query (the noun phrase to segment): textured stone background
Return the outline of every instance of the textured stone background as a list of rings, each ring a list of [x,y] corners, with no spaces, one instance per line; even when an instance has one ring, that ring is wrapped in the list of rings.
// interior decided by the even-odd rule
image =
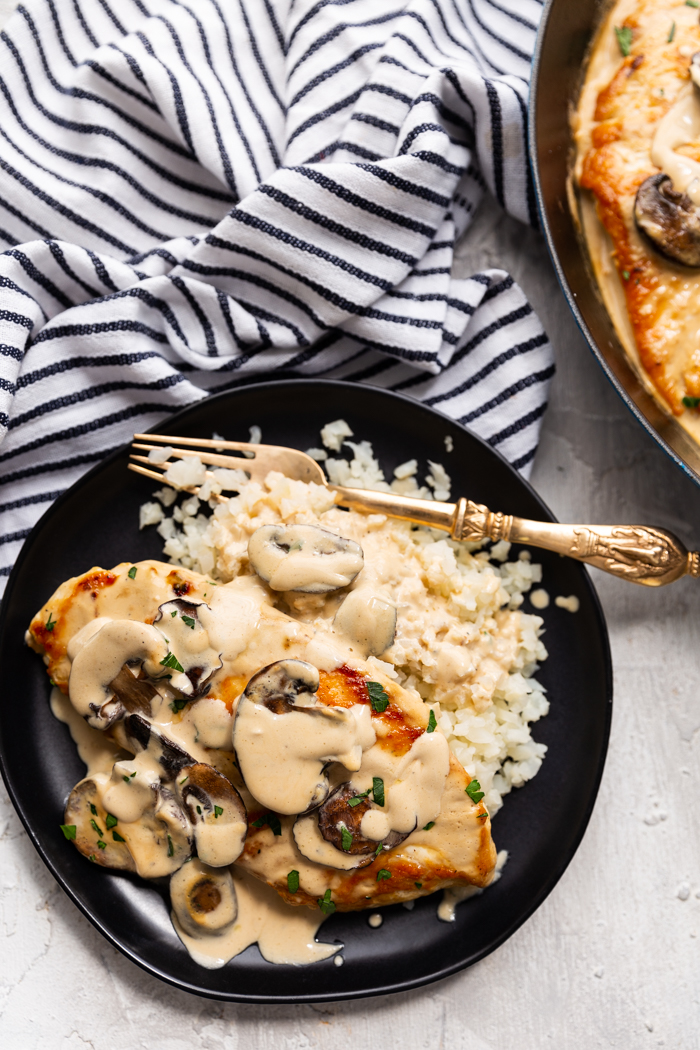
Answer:
[[[696,1050],[700,1045],[700,787],[697,756],[700,721],[700,582],[687,580],[657,592],[594,574],[611,632],[616,690],[611,746],[598,802],[582,846],[558,886],[536,914],[505,945],[471,970],[415,992],[339,1005],[253,1008],[209,1002],[169,988],[132,965],[102,939],[55,884],[31,846],[5,794],[0,787],[0,1040],[4,1050],[317,1050],[404,1046],[413,1050],[591,1050],[599,1048]],[[542,318],[555,347],[558,367],[532,481],[561,520],[658,523],[674,529],[688,544],[700,545],[700,491],[666,459],[620,402],[584,345],[558,288],[540,237],[503,216],[487,201],[460,249],[465,274],[485,266],[503,266],[519,281]],[[14,5],[13,0],[0,0],[0,25]]]

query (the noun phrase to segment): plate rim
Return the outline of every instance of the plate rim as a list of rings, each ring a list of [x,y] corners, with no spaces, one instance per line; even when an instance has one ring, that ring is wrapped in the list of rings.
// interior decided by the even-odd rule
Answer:
[[[478,953],[431,974],[361,990],[280,995],[225,994],[176,978],[137,955],[108,930],[82,901],[79,894],[54,866],[14,791],[5,768],[4,748],[0,747],[0,772],[12,804],[32,844],[56,882],[96,930],[123,955],[146,972],[174,988],[211,1000],[256,1005],[282,1005],[348,1001],[407,991],[439,981],[468,968],[494,952],[524,924],[544,902],[557,884],[576,854],[587,829],[597,800],[609,746],[613,699],[613,669],[609,634],[603,608],[587,568],[579,562],[584,583],[588,590],[598,625],[605,673],[605,713],[602,745],[595,773],[595,785],[576,835],[565,858],[552,872],[541,890],[511,924]],[[31,549],[33,538],[45,524],[77,491],[106,466],[123,455],[130,441],[113,450],[73,483],[41,515],[26,538],[10,574],[0,609],[0,641],[4,635],[16,578]],[[152,426],[145,433],[161,431],[207,401],[220,401],[245,390],[284,386],[322,385],[356,393],[363,388],[361,384],[341,380],[276,376],[270,380],[241,385],[190,403]],[[442,417],[451,424],[463,430],[489,453],[502,461],[511,472],[515,473],[551,522],[557,521],[548,506],[525,477],[519,474],[502,454],[467,427],[436,409],[400,392],[372,386],[373,391]]]

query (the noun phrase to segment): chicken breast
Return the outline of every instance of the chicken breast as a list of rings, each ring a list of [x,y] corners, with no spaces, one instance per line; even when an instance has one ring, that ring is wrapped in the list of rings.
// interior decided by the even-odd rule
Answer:
[[[487,810],[467,792],[471,779],[452,754],[422,699],[379,673],[329,629],[298,621],[275,606],[278,597],[259,578],[248,575],[218,586],[200,574],[154,561],[93,569],[62,584],[30,623],[27,643],[43,656],[50,678],[90,723],[104,729],[128,754],[142,755],[142,729],[126,728],[135,717],[156,744],[160,783],[145,817],[156,828],[163,794],[183,817],[182,858],[198,848],[196,806],[187,806],[180,774],[207,763],[228,778],[247,810],[248,830],[236,865],[275,889],[287,903],[318,908],[319,901],[332,902],[340,912],[410,900],[449,886],[486,886],[494,876],[496,857]],[[107,820],[106,784],[130,780],[128,767],[91,770],[71,799],[67,818],[92,802],[101,821]],[[82,680],[92,672],[85,653],[90,644],[106,667],[111,666],[97,643],[111,631],[111,660],[123,663],[113,681],[104,683],[107,703],[83,706],[92,694]],[[129,822],[115,827],[120,837],[99,855],[99,863],[146,871],[146,862],[128,858]],[[294,761],[310,770],[320,753],[311,806],[294,801]],[[162,638],[164,658],[155,661],[149,678],[146,651],[115,648],[114,638]],[[269,683],[293,672],[308,679],[307,692],[276,693]],[[97,854],[87,810],[75,844],[88,856]],[[343,742],[312,751],[311,737],[325,729]],[[159,840],[170,847],[160,866],[173,866],[173,847],[164,824]],[[210,813],[210,834],[223,832],[216,809]],[[136,691],[123,689],[129,675],[147,686]],[[282,760],[267,767],[273,747],[281,747]],[[168,747],[178,761],[162,759]],[[115,715],[114,696],[125,710]],[[263,740],[262,758],[254,749]]]
[[[577,143],[576,177],[581,188],[592,194],[598,219],[583,198],[584,230],[596,275],[612,318],[636,368],[658,399],[700,441],[700,271],[700,183],[694,183],[700,173],[700,90],[693,76],[693,56],[700,51],[700,28],[697,9],[675,0],[618,0],[603,25],[590,61],[574,124]]]

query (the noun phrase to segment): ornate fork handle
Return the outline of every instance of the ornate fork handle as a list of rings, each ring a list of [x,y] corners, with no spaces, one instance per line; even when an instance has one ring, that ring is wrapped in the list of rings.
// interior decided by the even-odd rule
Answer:
[[[660,586],[674,581],[685,575],[700,577],[700,552],[690,552],[672,532],[657,527],[638,525],[572,525],[535,521],[495,512],[464,498],[453,504],[398,497],[390,493],[336,488],[336,502],[366,510],[376,511],[448,531],[454,540],[477,541],[484,539],[503,540],[530,545],[571,557],[628,581],[650,586]]]

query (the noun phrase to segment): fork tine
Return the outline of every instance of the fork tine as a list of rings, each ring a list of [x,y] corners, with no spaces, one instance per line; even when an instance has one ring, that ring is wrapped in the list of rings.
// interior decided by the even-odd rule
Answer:
[[[159,482],[165,482],[164,475],[137,465],[134,463],[127,464],[128,469]]]
[[[134,434],[134,441],[156,442],[162,444],[169,445],[173,442],[180,444],[189,445],[199,448],[224,449],[254,453],[257,446],[249,443],[215,439],[189,438],[180,436],[148,434]]]
[[[171,455],[180,458],[197,457],[202,462],[210,465],[232,469],[246,469],[245,465],[249,463],[249,459],[227,455],[218,455],[206,452],[193,450],[173,448]],[[134,448],[148,451],[157,449],[159,446],[138,443],[134,442],[132,446]],[[134,458],[142,462],[154,462],[145,457],[134,456]]]

